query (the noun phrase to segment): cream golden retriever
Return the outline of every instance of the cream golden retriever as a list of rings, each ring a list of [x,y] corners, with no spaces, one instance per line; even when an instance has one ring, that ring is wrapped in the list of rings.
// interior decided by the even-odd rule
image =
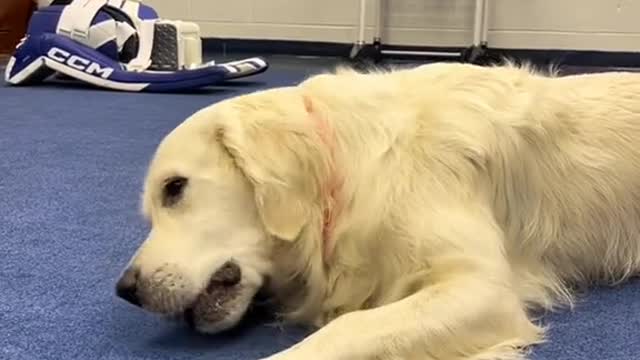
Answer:
[[[557,77],[510,65],[491,67],[444,63],[365,74],[345,70],[314,76],[296,86],[267,90],[230,99],[200,110],[170,133],[161,143],[150,166],[143,196],[143,209],[153,228],[126,268],[116,287],[119,296],[154,313],[182,317],[198,331],[214,333],[236,326],[260,289],[276,300],[284,320],[316,326],[320,329],[293,347],[268,358],[274,360],[354,360],[365,359],[424,360],[525,359],[529,345],[544,341],[544,329],[532,319],[531,311],[570,304],[580,286],[624,281],[640,271],[640,75],[618,73]]]

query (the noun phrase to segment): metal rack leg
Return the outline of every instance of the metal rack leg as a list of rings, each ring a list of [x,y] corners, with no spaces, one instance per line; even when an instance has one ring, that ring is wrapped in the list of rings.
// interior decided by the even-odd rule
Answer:
[[[383,27],[382,18],[382,13],[386,5],[385,0],[374,0],[375,4],[374,11],[374,33],[373,44],[381,44],[382,38],[382,31]]]
[[[481,39],[481,45],[488,45],[488,38],[489,16],[489,0],[484,0],[483,13],[483,17],[482,24],[483,24],[481,36],[480,41]]]
[[[461,60],[468,63],[481,64],[490,62],[491,57],[489,53],[488,46],[489,2],[489,0],[476,0],[473,33],[473,42],[471,46],[463,51],[461,56]]]
[[[358,35],[358,37],[355,43],[352,48],[350,56],[352,59],[358,57],[360,53],[366,44],[365,40],[366,20],[365,15],[366,17],[366,2],[369,0],[360,0],[359,7]]]
[[[486,1],[482,0],[476,0],[475,3],[474,21],[473,30],[473,39],[472,46],[479,46],[481,42],[482,30],[484,27],[483,25],[484,17],[483,13],[485,9],[484,5]]]
[[[374,32],[373,43],[369,45],[364,39],[366,27],[366,12],[367,0],[360,0],[360,8],[358,28],[358,38],[351,51],[350,58],[357,61],[370,60],[377,62],[382,59],[382,55],[403,55],[418,56],[441,57],[457,57],[465,62],[478,63],[484,60],[487,56],[488,18],[489,6],[489,0],[475,0],[473,32],[473,41],[470,47],[460,52],[428,51],[396,50],[382,49],[382,16],[386,3],[382,0],[369,0],[374,2]]]

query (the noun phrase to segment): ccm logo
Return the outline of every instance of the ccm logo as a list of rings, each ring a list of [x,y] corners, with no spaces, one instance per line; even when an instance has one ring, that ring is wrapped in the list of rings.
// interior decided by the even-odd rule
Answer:
[[[98,75],[105,79],[107,79],[115,69],[107,67],[102,67],[97,63],[91,61],[80,57],[76,55],[72,55],[68,52],[58,48],[52,47],[47,54],[48,57],[60,63],[66,64],[73,68],[87,73],[93,75]]]

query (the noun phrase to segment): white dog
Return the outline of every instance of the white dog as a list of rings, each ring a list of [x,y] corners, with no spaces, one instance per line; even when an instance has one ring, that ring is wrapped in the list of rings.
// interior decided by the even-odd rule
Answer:
[[[153,228],[117,284],[118,295],[150,311],[172,316],[181,315],[199,331],[213,333],[236,326],[260,288],[278,300],[283,319],[321,327],[301,343],[268,359],[279,360],[440,359],[524,359],[528,345],[544,341],[543,329],[531,319],[530,310],[570,304],[577,288],[599,282],[621,282],[640,271],[640,75],[617,73],[560,77],[537,74],[527,68],[511,66],[486,67],[458,64],[435,64],[397,71],[362,74],[344,70],[312,77],[297,86],[268,90],[227,100],[197,112],[164,139],[150,165],[142,206]]]

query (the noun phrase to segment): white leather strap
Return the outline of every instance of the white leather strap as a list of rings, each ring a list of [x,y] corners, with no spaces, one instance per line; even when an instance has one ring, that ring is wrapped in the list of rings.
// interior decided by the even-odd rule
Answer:
[[[137,57],[130,61],[127,65],[128,70],[133,71],[145,71],[151,64],[151,56],[154,38],[154,32],[156,20],[145,20],[140,22],[138,29],[139,43],[139,48]]]
[[[139,19],[139,12],[140,4],[138,1],[130,0],[126,0],[121,8],[124,12],[128,14],[131,18],[138,19]]]
[[[73,39],[84,43],[89,38],[89,31],[92,22],[96,15],[103,6],[107,4],[108,0],[75,0],[64,8],[61,14],[58,24],[56,32],[67,36]]]
[[[122,50],[125,43],[129,38],[137,33],[133,27],[127,23],[123,22],[117,22],[115,31],[116,37],[116,41],[119,51]]]
[[[122,8],[126,0],[108,0],[108,5],[117,8]]]

